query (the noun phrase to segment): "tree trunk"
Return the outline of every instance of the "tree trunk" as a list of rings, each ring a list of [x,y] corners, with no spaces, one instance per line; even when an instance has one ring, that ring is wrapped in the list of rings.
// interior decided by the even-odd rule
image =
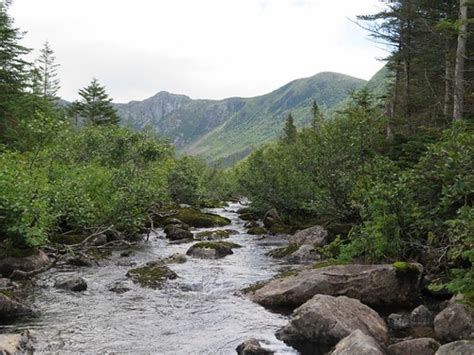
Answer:
[[[464,74],[466,51],[467,29],[468,11],[467,0],[460,0],[460,28],[458,36],[458,42],[456,56],[456,64],[454,78],[454,101],[453,120],[455,121],[463,119],[465,89],[464,84]]]

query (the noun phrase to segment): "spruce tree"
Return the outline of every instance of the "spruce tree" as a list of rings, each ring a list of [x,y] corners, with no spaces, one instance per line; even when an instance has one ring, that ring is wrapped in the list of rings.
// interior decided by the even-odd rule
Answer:
[[[29,63],[24,60],[23,56],[31,51],[29,49],[19,44],[19,42],[22,38],[23,34],[20,30],[14,27],[13,20],[7,12],[11,1],[0,2],[0,139],[3,135],[4,131],[9,125],[14,124],[15,116],[13,112],[16,108],[18,101],[23,97],[27,84]]]
[[[32,72],[33,80],[33,91],[40,96],[49,99],[55,99],[58,91],[60,87],[57,72],[59,65],[55,63],[56,58],[53,51],[48,42],[46,42],[40,52],[40,55],[35,64],[35,67]]]
[[[80,100],[75,102],[73,106],[74,108],[74,113],[85,119],[87,123],[95,125],[112,124],[118,124],[119,118],[117,113],[111,103],[112,99],[108,95],[104,86],[101,85],[95,77],[90,84],[85,88],[79,90]]]
[[[319,130],[321,127],[323,123],[324,119],[324,117],[321,111],[320,110],[318,105],[316,101],[313,101],[312,108],[311,107],[312,116],[312,120],[311,124],[313,129],[315,130]]]
[[[290,144],[295,142],[296,140],[297,135],[297,131],[296,127],[294,123],[294,119],[291,113],[290,113],[287,118],[284,129],[282,138],[285,143]]]

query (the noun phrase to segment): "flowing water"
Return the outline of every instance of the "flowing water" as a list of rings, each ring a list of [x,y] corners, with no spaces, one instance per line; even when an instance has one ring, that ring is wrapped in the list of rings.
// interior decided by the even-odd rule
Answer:
[[[35,337],[37,352],[133,353],[146,354],[235,354],[236,345],[249,338],[253,337],[263,340],[267,348],[274,350],[278,354],[295,354],[295,351],[276,339],[274,334],[277,329],[287,323],[289,317],[271,312],[241,296],[235,295],[237,291],[257,281],[271,278],[284,266],[278,261],[265,256],[266,252],[285,241],[282,237],[262,238],[246,234],[242,221],[235,212],[241,205],[232,203],[228,208],[208,210],[231,219],[232,224],[224,228],[240,231],[238,235],[232,235],[229,240],[240,244],[244,248],[235,249],[233,254],[217,260],[207,260],[191,258],[184,264],[171,264],[170,268],[178,274],[178,279],[166,282],[165,286],[158,290],[143,288],[131,282],[125,276],[126,272],[133,267],[177,253],[185,253],[192,243],[170,244],[159,229],[142,247],[135,249],[130,257],[122,258],[117,251],[99,267],[67,269],[53,269],[41,275],[37,281],[38,286],[28,298],[39,312],[39,316],[0,330],[5,331],[29,329]],[[88,291],[77,293],[58,290],[53,287],[55,279],[71,273],[80,274],[88,283]],[[123,294],[116,294],[108,289],[117,282],[124,282],[131,290]],[[196,229],[195,232],[214,229]]]

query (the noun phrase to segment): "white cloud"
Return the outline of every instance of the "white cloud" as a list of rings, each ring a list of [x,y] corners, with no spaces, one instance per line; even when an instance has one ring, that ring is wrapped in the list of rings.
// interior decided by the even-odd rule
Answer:
[[[162,90],[186,94],[195,98],[221,98],[231,96],[252,96],[265,93],[298,77],[310,76],[322,71],[336,71],[367,79],[383,65],[375,59],[385,54],[367,39],[367,34],[347,19],[360,14],[374,12],[380,7],[378,0],[340,0],[336,1],[302,0],[133,0],[15,0],[12,10],[17,26],[26,31],[25,44],[37,49],[48,39],[56,52],[62,81],[61,95],[67,99],[74,99],[79,88],[87,84],[94,76],[107,85],[109,93],[118,101],[142,99]]]

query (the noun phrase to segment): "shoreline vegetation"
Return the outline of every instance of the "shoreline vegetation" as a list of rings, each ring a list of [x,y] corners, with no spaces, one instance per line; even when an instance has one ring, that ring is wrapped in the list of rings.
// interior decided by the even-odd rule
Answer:
[[[8,3],[0,4],[0,181],[0,322],[34,314],[33,309],[21,300],[22,288],[37,275],[61,264],[76,267],[94,267],[113,250],[123,250],[124,257],[136,244],[145,244],[156,229],[162,230],[169,243],[193,243],[185,255],[173,255],[165,260],[150,261],[126,274],[138,284],[155,289],[180,276],[166,264],[185,263],[187,258],[216,259],[229,258],[243,246],[227,240],[235,233],[230,219],[208,212],[205,208],[224,207],[229,200],[238,201],[248,197],[249,204],[237,212],[245,225],[247,238],[271,238],[276,235],[288,235],[288,245],[272,250],[266,257],[280,258],[292,267],[269,281],[263,280],[241,291],[244,296],[267,308],[293,312],[287,325],[276,333],[277,338],[306,355],[323,349],[334,354],[364,353],[379,354],[423,353],[444,355],[473,350],[474,268],[474,112],[471,87],[451,87],[460,81],[472,84],[472,63],[467,60],[465,76],[459,72],[460,60],[466,57],[455,44],[463,40],[467,25],[457,29],[459,5],[447,15],[426,3],[413,10],[405,1],[396,1],[380,14],[360,17],[375,36],[396,43],[405,39],[395,23],[415,18],[410,51],[397,45],[387,60],[386,87],[384,93],[372,93],[367,87],[352,93],[334,117],[324,117],[316,101],[311,108],[312,124],[298,131],[290,112],[280,139],[259,148],[227,170],[210,167],[197,158],[177,155],[171,143],[151,131],[138,132],[119,126],[119,118],[104,87],[95,79],[78,93],[82,99],[65,108],[58,106],[56,68],[53,50],[46,44],[38,61],[32,65],[23,59],[30,50],[20,45],[21,35],[8,13]],[[21,334],[0,334],[0,352],[31,351],[34,345],[28,331]],[[85,279],[70,276],[53,286],[73,293],[88,289]],[[258,339],[249,339],[236,350],[241,354],[271,354]],[[417,13],[430,11],[433,31],[426,32]],[[456,73],[448,86],[443,78],[448,69]],[[223,228],[195,233],[196,228]],[[426,47],[426,37],[432,38],[432,48]],[[128,292],[123,286],[112,292]]]

